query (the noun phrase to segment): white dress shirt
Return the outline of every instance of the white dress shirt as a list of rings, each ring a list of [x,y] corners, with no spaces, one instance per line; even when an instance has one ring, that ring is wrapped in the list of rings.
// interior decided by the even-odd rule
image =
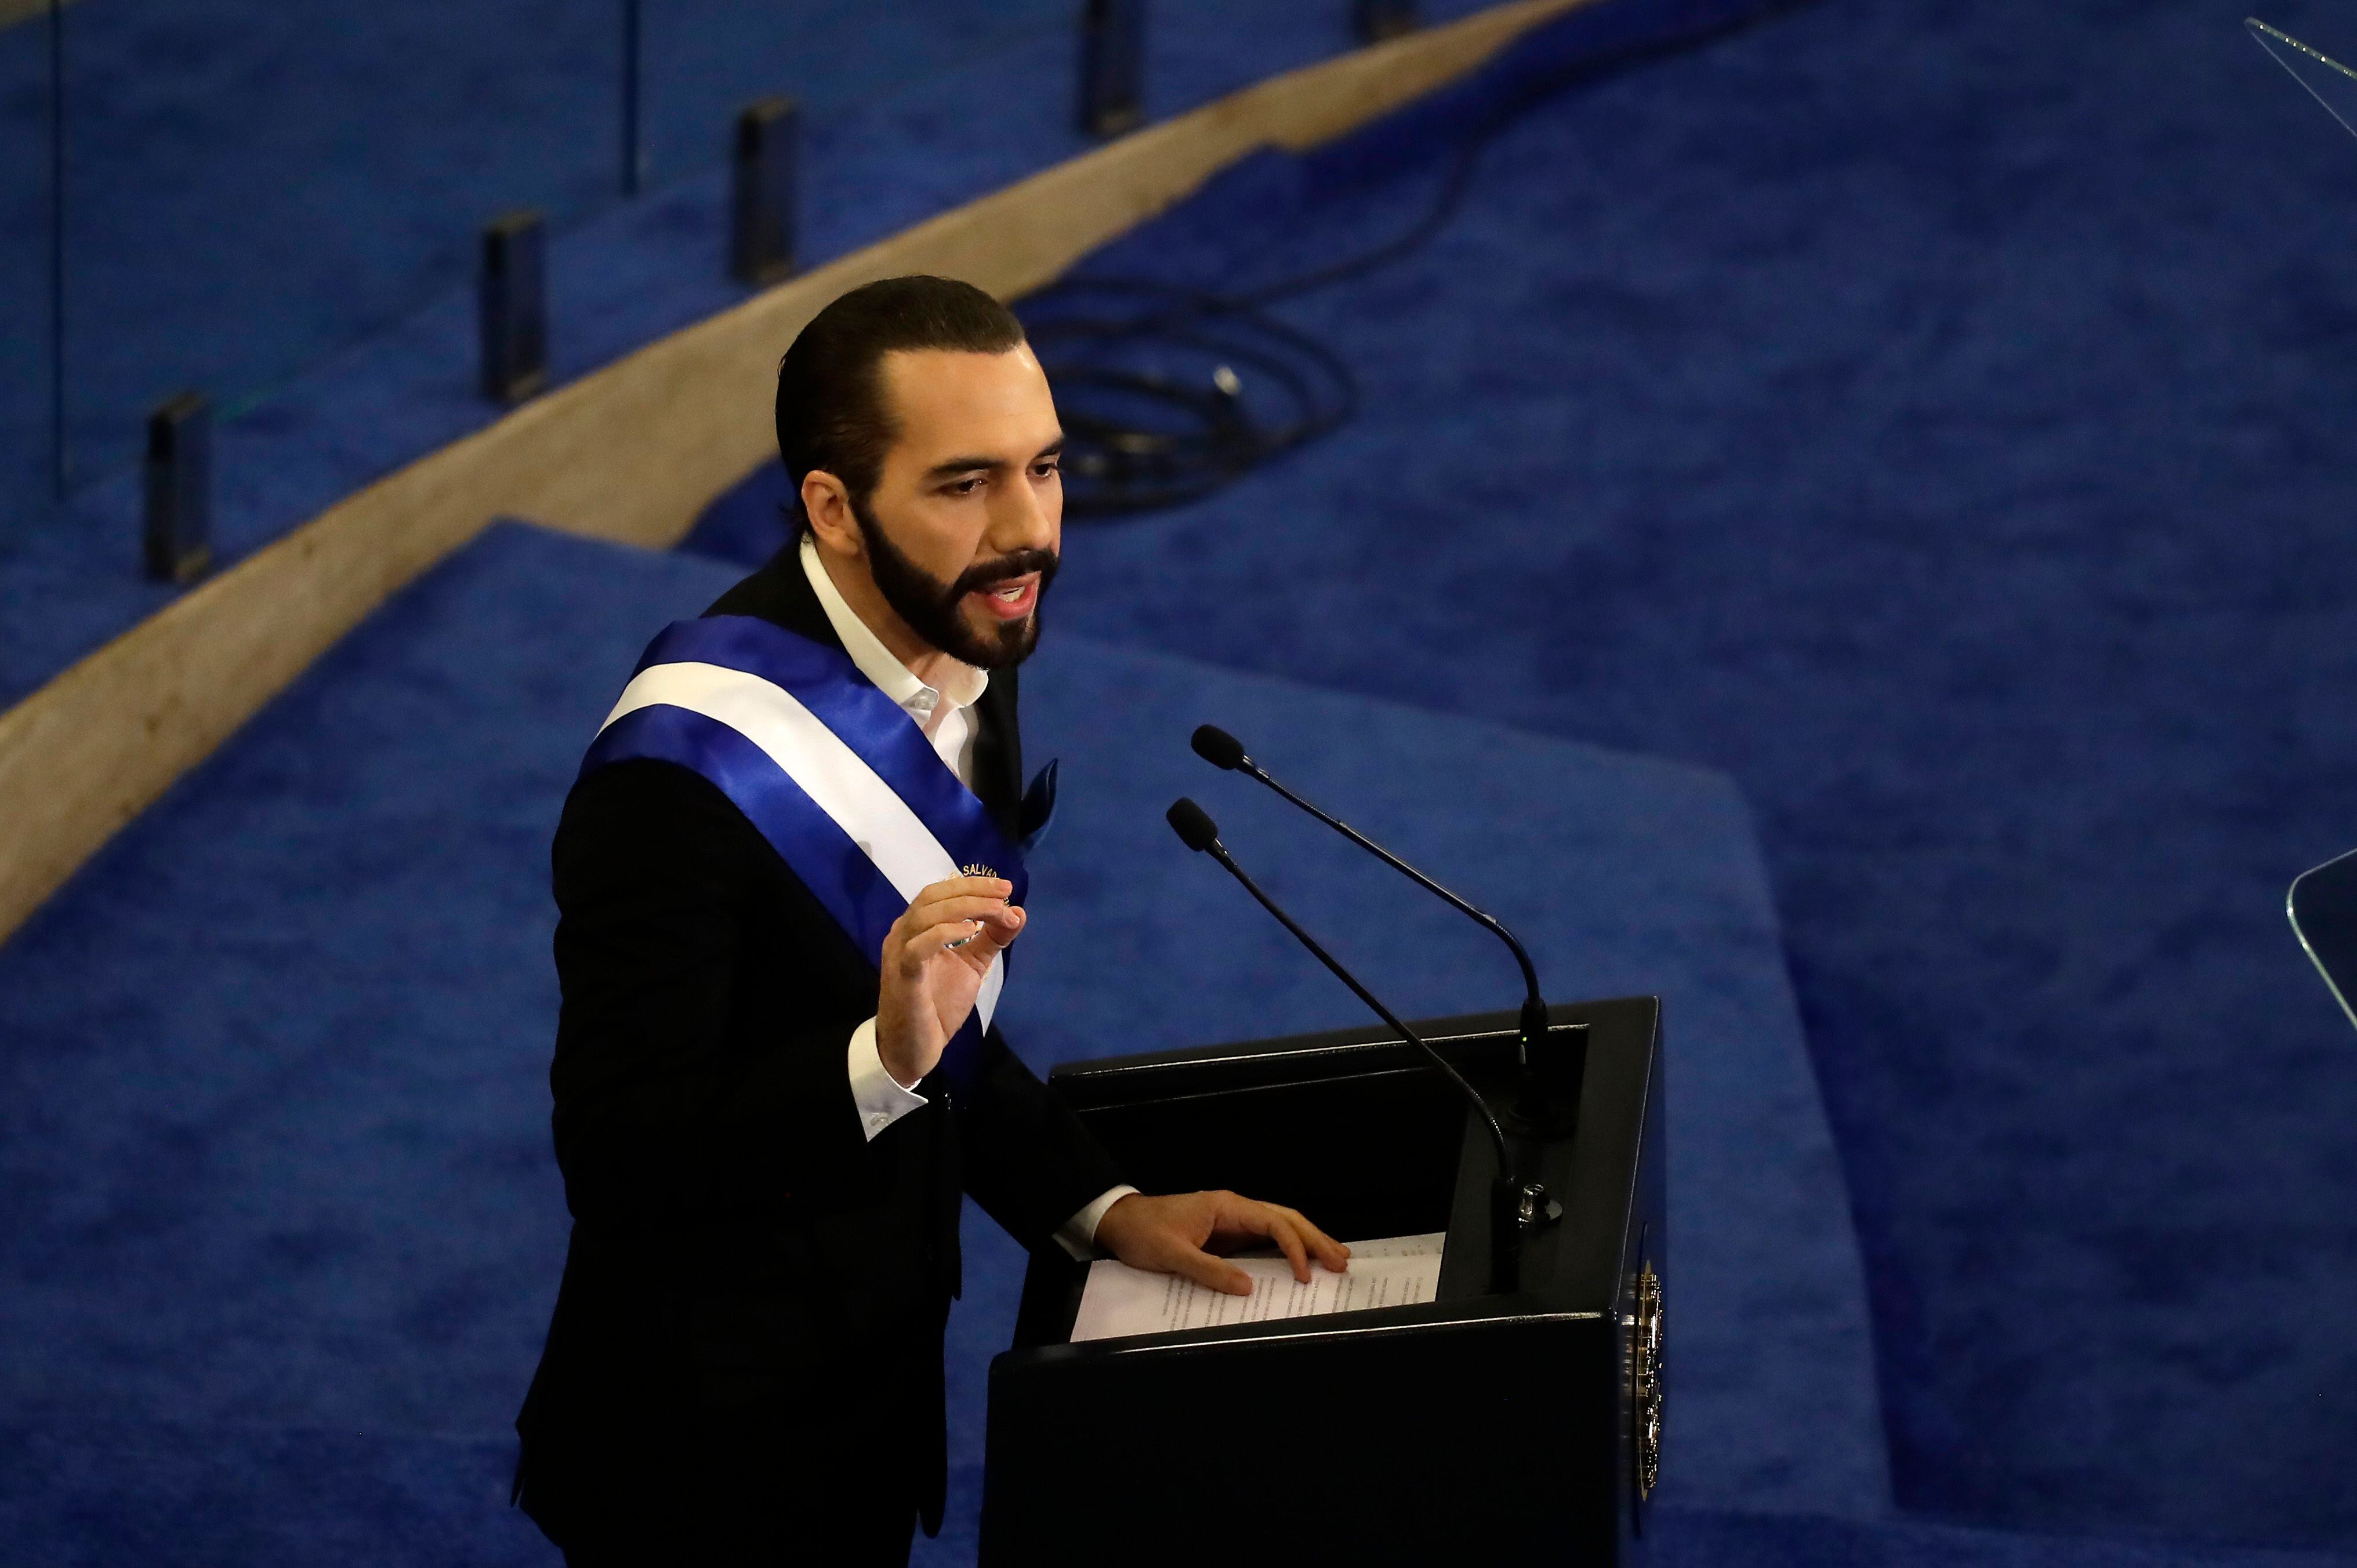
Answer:
[[[970,710],[988,686],[988,672],[945,657],[941,686],[929,686],[907,669],[852,609],[823,568],[813,541],[805,533],[800,550],[800,563],[831,625],[859,671],[908,714],[958,779],[971,789],[976,726]],[[871,1141],[902,1116],[928,1103],[926,1098],[899,1082],[882,1064],[876,1041],[876,1019],[860,1024],[849,1041],[847,1058],[850,1087],[866,1136]],[[1071,1217],[1055,1235],[1060,1244],[1077,1260],[1091,1257],[1097,1223],[1114,1202],[1138,1189],[1123,1184],[1108,1190]]]

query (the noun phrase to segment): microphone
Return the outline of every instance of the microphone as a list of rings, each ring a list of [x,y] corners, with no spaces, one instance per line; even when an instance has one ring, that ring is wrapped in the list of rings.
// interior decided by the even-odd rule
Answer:
[[[1547,1221],[1558,1213],[1540,1182],[1520,1180],[1501,1123],[1484,1098],[1455,1067],[1402,1021],[1281,908],[1245,872],[1221,842],[1214,821],[1191,799],[1180,798],[1168,808],[1166,818],[1188,849],[1211,854],[1296,939],[1403,1040],[1418,1050],[1442,1072],[1478,1115],[1491,1139],[1498,1165],[1491,1196],[1492,1290],[1515,1289],[1520,1252],[1518,1231]]]
[[[1532,960],[1523,946],[1502,923],[1282,784],[1254,761],[1237,738],[1212,725],[1197,726],[1189,742],[1197,755],[1221,769],[1243,772],[1393,867],[1496,935],[1508,947],[1521,969],[1527,991],[1519,1019],[1522,1060],[1526,1068],[1534,1067],[1549,1028],[1547,1010]],[[1577,1077],[1570,1086],[1576,1093]]]

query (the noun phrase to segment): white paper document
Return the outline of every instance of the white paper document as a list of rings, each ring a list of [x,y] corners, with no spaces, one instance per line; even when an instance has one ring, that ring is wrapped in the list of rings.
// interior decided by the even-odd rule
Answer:
[[[1446,1233],[1349,1242],[1352,1254],[1346,1273],[1331,1273],[1312,1260],[1308,1283],[1296,1282],[1284,1257],[1258,1252],[1229,1259],[1251,1277],[1253,1290],[1248,1296],[1231,1295],[1181,1277],[1141,1271],[1114,1260],[1092,1261],[1071,1336],[1072,1342],[1394,1306],[1435,1300]]]

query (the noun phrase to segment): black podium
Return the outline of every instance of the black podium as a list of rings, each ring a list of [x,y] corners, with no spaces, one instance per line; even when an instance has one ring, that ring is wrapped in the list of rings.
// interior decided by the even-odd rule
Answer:
[[[1661,1283],[1665,1269],[1659,1006],[1653,998],[1558,1005],[1550,1049],[1587,1037],[1575,1128],[1529,1104],[1505,1121],[1564,1211],[1524,1243],[1518,1290],[1494,1294],[1486,1231],[1495,1156],[1489,1134],[1429,1061],[1376,1030],[1331,1033],[1068,1065],[1049,1079],[1144,1189],[1224,1187],[1294,1206],[1341,1240],[1448,1231],[1437,1301],[1378,1310],[1070,1344],[1087,1265],[1034,1254],[1012,1348],[992,1362],[981,1563],[996,1566],[1197,1560],[1618,1563],[1640,1561],[1659,1451]],[[1501,1013],[1413,1025],[1495,1103],[1520,1084],[1513,1015]]]

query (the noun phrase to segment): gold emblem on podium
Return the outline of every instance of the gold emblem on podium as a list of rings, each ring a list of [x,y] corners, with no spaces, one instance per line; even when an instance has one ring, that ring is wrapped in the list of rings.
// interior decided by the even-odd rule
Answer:
[[[1662,1279],[1648,1263],[1634,1283],[1634,1309],[1625,1322],[1630,1331],[1631,1434],[1635,1483],[1641,1501],[1649,1498],[1658,1482],[1663,1402],[1663,1320]]]

